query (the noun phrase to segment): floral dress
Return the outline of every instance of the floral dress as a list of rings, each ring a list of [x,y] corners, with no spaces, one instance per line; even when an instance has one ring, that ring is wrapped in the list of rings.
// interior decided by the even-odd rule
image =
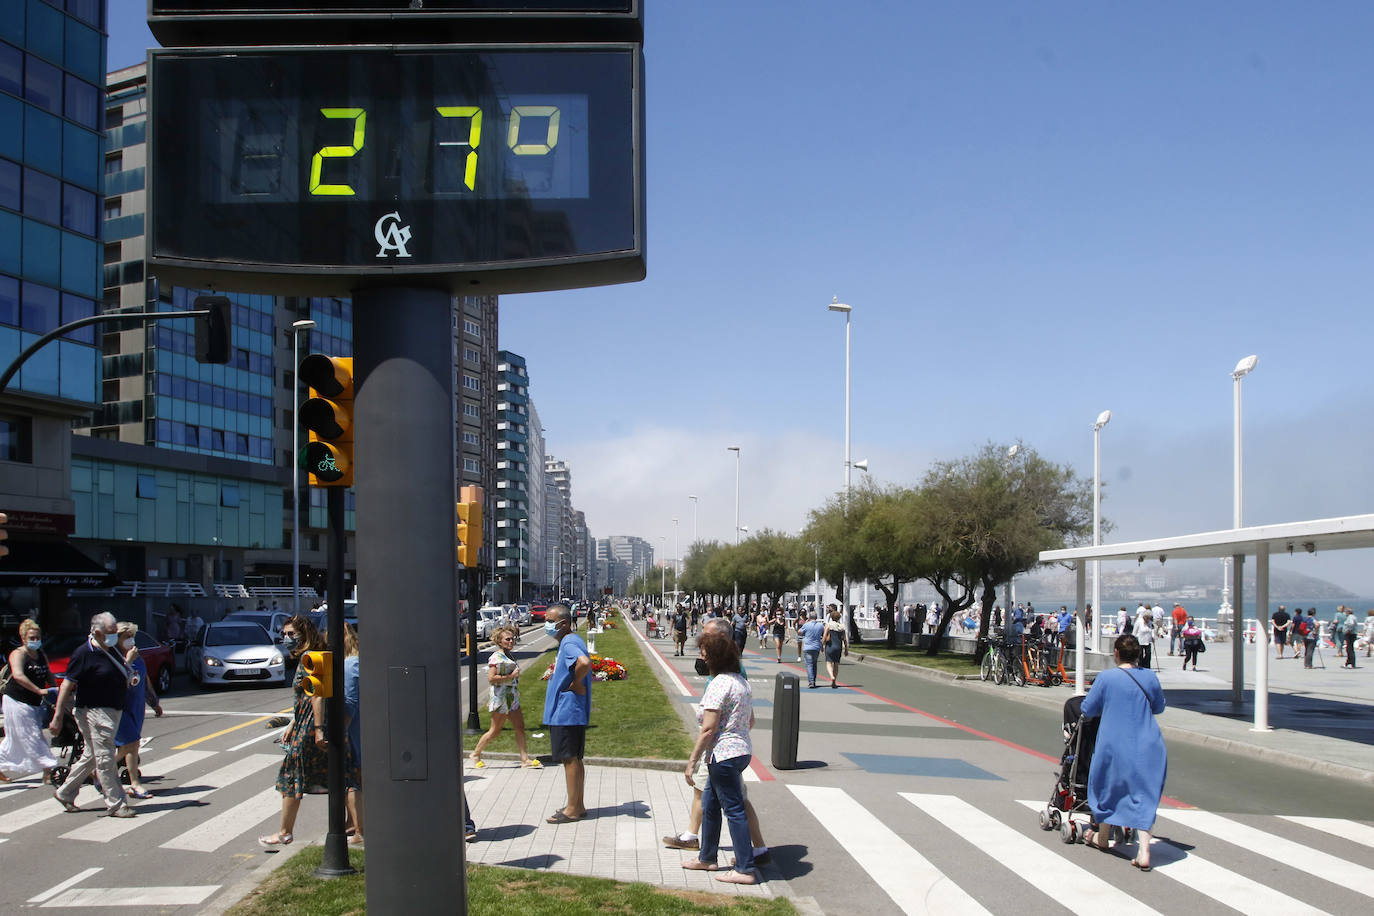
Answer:
[[[507,714],[520,708],[518,680],[491,686],[488,707],[488,712]],[[494,649],[489,656],[488,666],[496,669],[495,674],[502,676],[518,673],[518,665],[500,649]]]
[[[284,796],[300,798],[305,794],[328,794],[328,754],[314,740],[315,719],[311,697],[305,694],[303,686],[304,665],[298,665],[293,682],[295,705],[293,719],[282,742],[285,753],[275,785],[276,790]],[[351,769],[346,760],[345,773],[349,773]]]

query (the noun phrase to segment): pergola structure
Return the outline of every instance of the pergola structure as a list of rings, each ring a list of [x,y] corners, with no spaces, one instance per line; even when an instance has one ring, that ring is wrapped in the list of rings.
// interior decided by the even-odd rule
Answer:
[[[1256,566],[1256,605],[1259,622],[1255,644],[1255,731],[1268,731],[1268,629],[1265,625],[1269,600],[1269,557],[1274,553],[1314,553],[1321,551],[1374,547],[1374,513],[1335,518],[1239,528],[1115,544],[1044,551],[1038,556],[1042,563],[1068,563],[1076,569],[1076,594],[1079,628],[1076,693],[1083,693],[1084,648],[1083,625],[1087,561],[1097,560],[1128,560],[1165,562],[1169,559],[1233,558],[1232,673],[1232,702],[1238,705],[1243,701],[1244,682],[1243,671],[1242,592],[1244,558],[1253,555]],[[1102,609],[1095,610],[1101,620]]]

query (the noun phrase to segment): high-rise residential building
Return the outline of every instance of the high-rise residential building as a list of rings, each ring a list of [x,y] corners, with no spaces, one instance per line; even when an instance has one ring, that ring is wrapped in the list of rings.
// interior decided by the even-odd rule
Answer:
[[[528,421],[527,462],[528,472],[527,489],[528,519],[525,529],[526,553],[526,575],[530,577],[529,594],[544,595],[550,582],[547,574],[545,524],[545,494],[543,469],[545,464],[545,439],[535,403],[532,398],[528,405]]]
[[[544,470],[546,570],[555,597],[567,597],[571,595],[571,573],[574,563],[572,531],[571,478],[566,462],[546,454]]]
[[[105,4],[99,0],[68,0],[64,3],[6,3],[0,21],[0,266],[0,372],[35,340],[66,322],[95,315],[101,294],[102,94],[105,54]],[[0,560],[0,625],[6,630],[36,609],[46,630],[81,624],[67,614],[66,588],[108,583],[108,571],[77,550],[66,538],[76,532],[79,497],[72,493],[71,425],[99,403],[100,329],[89,325],[45,346],[24,364],[0,397],[0,510],[9,514],[10,556]],[[113,479],[97,481],[103,500],[114,500]]]
[[[496,550],[495,506],[498,498],[497,440],[496,429],[498,406],[503,403],[497,388],[499,305],[497,296],[459,296],[453,299],[452,322],[455,393],[455,440],[458,486],[473,485],[481,487],[484,493],[483,546],[479,552],[479,564],[487,593],[499,570],[495,562]],[[487,594],[488,601],[496,596]]]
[[[530,578],[528,543],[530,519],[529,481],[532,475],[529,452],[529,381],[524,358],[511,351],[498,351],[496,370],[496,464],[497,474],[493,524],[495,528],[495,573],[502,578],[503,587],[500,591],[505,601],[515,601],[523,597],[523,587]],[[542,478],[542,464],[537,475]]]
[[[645,576],[654,566],[655,550],[647,540],[634,536],[613,536],[604,539],[606,556],[615,559],[626,568],[629,580]]]

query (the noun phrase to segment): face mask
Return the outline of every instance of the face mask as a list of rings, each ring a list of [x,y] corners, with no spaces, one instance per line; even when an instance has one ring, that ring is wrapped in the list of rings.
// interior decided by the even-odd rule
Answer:
[[[557,630],[558,624],[555,622],[545,622],[544,629],[547,635],[556,638],[557,636]]]
[[[132,650],[133,646],[133,641],[129,640],[124,642],[120,644],[119,648],[126,653]]]
[[[284,638],[281,644],[284,649],[288,651],[293,651],[297,644],[296,639],[292,638]]]
[[[117,646],[119,638],[117,633],[106,633],[104,636],[105,645],[112,648]]]
[[[26,645],[29,650],[36,651],[40,649],[41,645],[41,640],[27,640]]]
[[[697,674],[701,676],[707,676],[709,672],[708,666],[702,657],[695,660],[695,669]]]

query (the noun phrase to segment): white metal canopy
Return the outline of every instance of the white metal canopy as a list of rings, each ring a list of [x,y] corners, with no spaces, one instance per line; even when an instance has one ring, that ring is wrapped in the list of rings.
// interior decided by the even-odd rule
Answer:
[[[1235,557],[1233,586],[1236,611],[1232,616],[1232,701],[1239,704],[1243,697],[1242,594],[1244,556],[1254,555],[1256,563],[1256,601],[1257,615],[1256,642],[1255,731],[1268,731],[1268,634],[1269,558],[1272,553],[1315,553],[1319,551],[1374,547],[1374,513],[1325,519],[1239,528],[1107,545],[1078,547],[1040,552],[1039,559],[1045,563],[1069,563],[1077,569],[1077,602],[1080,615],[1084,604],[1084,571],[1089,560],[1155,560]],[[1081,693],[1083,662],[1080,657],[1077,691]]]

